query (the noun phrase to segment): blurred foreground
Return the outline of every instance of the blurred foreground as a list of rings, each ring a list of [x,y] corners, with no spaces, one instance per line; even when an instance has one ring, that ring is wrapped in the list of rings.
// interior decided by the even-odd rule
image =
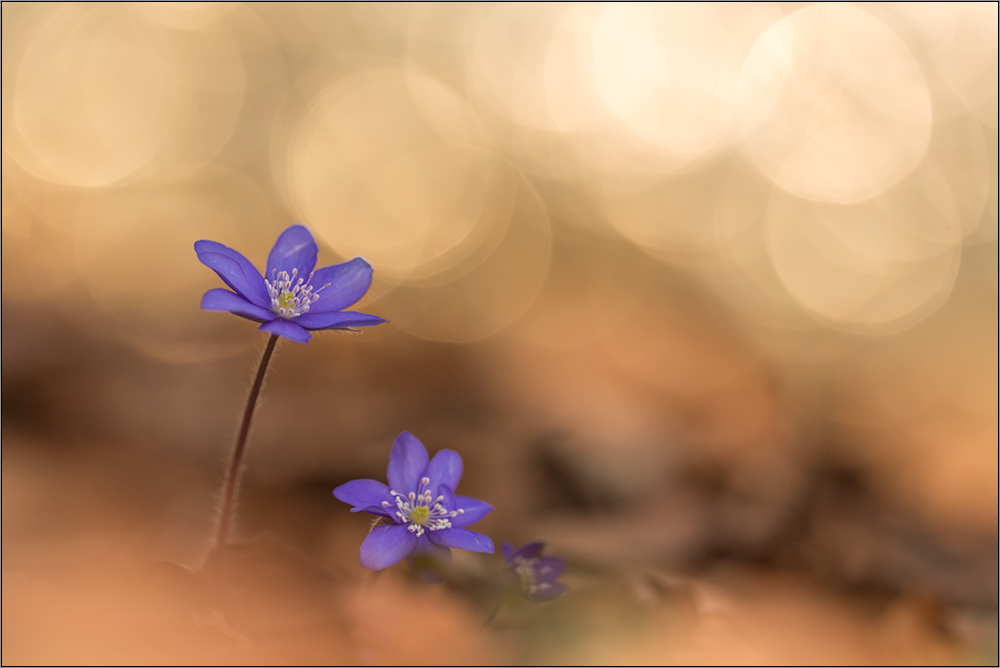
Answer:
[[[995,5],[271,5],[154,3],[143,5],[3,5],[2,489],[3,663],[527,664],[903,664],[996,663],[998,586],[997,14]],[[201,293],[221,284],[195,257],[192,242],[207,237],[238,249],[259,267],[278,232],[293,221],[307,224],[320,241],[320,266],[362,254],[375,268],[375,284],[358,308],[391,321],[361,334],[321,333],[307,346],[279,343],[250,440],[234,546],[209,552],[224,464],[263,336],[234,316],[198,311]],[[406,428],[434,450],[453,447],[466,461],[461,491],[497,507],[475,530],[518,544],[540,538],[568,562],[568,593],[551,603],[531,605],[505,584],[502,557],[457,552],[444,585],[424,586],[399,564],[376,576],[360,568],[357,551],[370,523],[331,497],[334,486],[356,477],[384,478],[392,438]]]
[[[664,399],[593,353],[584,365],[524,346],[457,348],[408,340],[401,334],[322,337],[309,346],[280,345],[253,437],[238,531],[242,543],[206,564],[224,455],[255,353],[198,366],[165,364],[64,326],[47,331],[60,342],[18,379],[5,380],[3,463],[4,662],[9,663],[945,663],[990,661],[996,646],[997,541],[988,483],[996,468],[976,455],[991,435],[948,431],[946,419],[894,446],[907,432],[883,427],[846,429],[786,398],[778,405],[766,379],[751,380],[734,407],[723,393],[692,401],[685,413],[655,409]],[[405,426],[420,434],[431,450],[455,447],[467,461],[462,490],[487,498],[498,509],[475,527],[498,542],[548,538],[551,552],[567,557],[569,593],[549,604],[533,605],[499,589],[503,558],[457,552],[445,586],[422,585],[402,563],[375,577],[358,566],[357,550],[370,522],[331,497],[334,486],[354,477],[383,478],[391,438]],[[754,393],[762,404],[739,429],[727,430]],[[916,459],[911,445],[929,437],[948,438],[949,449],[925,445]],[[499,599],[504,602],[490,627],[480,627]],[[753,433],[773,435],[753,445],[742,441]],[[717,411],[729,416],[724,422],[698,415]],[[37,329],[27,341],[45,340]]]

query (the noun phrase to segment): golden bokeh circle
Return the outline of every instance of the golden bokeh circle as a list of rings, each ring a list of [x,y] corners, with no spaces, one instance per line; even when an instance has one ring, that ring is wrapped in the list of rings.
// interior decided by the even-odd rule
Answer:
[[[851,203],[877,195],[907,175],[922,159],[931,134],[932,112],[927,84],[919,63],[893,30],[865,10],[852,5],[814,5],[783,19],[762,36],[746,61],[739,83],[738,112],[744,147],[754,164],[780,187],[802,198]]]

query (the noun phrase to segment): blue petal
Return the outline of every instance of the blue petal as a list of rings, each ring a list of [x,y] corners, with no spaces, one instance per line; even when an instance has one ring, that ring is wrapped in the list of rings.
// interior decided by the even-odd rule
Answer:
[[[299,343],[307,343],[311,337],[308,331],[296,324],[286,319],[278,318],[260,326],[259,330],[280,336]]]
[[[443,498],[442,502],[445,508],[450,511],[455,510],[458,508],[456,500],[456,496],[451,488],[447,485],[439,485],[437,491],[438,496]]]
[[[414,555],[421,554],[427,554],[433,557],[451,564],[452,558],[451,550],[447,547],[438,545],[430,541],[427,534],[433,532],[426,532],[418,538],[417,544],[414,551]]]
[[[416,546],[417,540],[415,534],[409,531],[405,525],[397,524],[382,524],[373,528],[361,545],[359,553],[361,566],[370,570],[381,570],[409,556]]]
[[[268,256],[266,278],[270,280],[274,272],[287,272],[289,276],[293,275],[293,270],[297,270],[297,277],[306,280],[315,267],[318,252],[318,248],[311,234],[305,226],[295,225],[288,228],[280,235]]]
[[[356,479],[343,484],[333,490],[333,494],[337,499],[353,506],[352,512],[357,512],[365,510],[370,506],[376,507],[382,512],[378,513],[388,516],[388,512],[381,506],[383,501],[388,501],[392,509],[396,508],[395,502],[389,493],[389,488],[383,483],[370,479]]]
[[[539,557],[537,562],[533,566],[536,582],[551,582],[560,576],[565,571],[565,562],[562,558],[553,556]]]
[[[393,490],[404,495],[417,490],[418,481],[423,474],[428,462],[428,457],[426,449],[418,439],[405,430],[395,440],[390,453],[390,460],[387,472],[389,487]]]
[[[438,486],[437,494],[443,496],[444,500],[443,502],[445,507],[450,510],[454,510],[459,507],[456,500],[457,498],[453,490],[450,486],[445,484]]]
[[[430,480],[430,488],[434,490],[441,485],[446,485],[453,490],[457,487],[463,471],[463,464],[461,456],[455,451],[448,449],[442,449],[436,453],[427,466],[425,474]]]
[[[380,317],[351,311],[334,311],[322,313],[314,313],[311,306],[310,311],[295,318],[295,322],[305,328],[313,330],[320,329],[341,329],[346,328],[378,325],[386,321]]]
[[[472,524],[480,520],[495,508],[492,505],[483,501],[469,497],[461,496],[455,496],[455,506],[450,509],[461,508],[464,512],[451,520],[453,525],[457,527],[464,527]]]
[[[217,269],[201,258],[202,254],[213,253],[225,256],[236,262],[242,275],[242,279],[237,273],[236,280],[240,283],[241,287],[232,284],[220,272],[219,276],[239,293],[256,305],[265,308],[270,308],[270,299],[266,287],[258,270],[240,253],[220,243],[207,240],[202,240],[195,243],[194,247],[199,256],[199,260],[219,273]]]
[[[371,284],[373,271],[371,266],[364,260],[359,257],[343,263],[317,269],[310,283],[321,297],[311,307],[311,312],[339,311],[357,302],[368,290]]]
[[[452,562],[452,556],[449,548],[436,545],[429,541],[426,533],[422,536],[418,537],[416,546],[413,553],[408,558],[408,563],[411,569],[422,581],[432,584],[443,582],[442,572],[442,566]]]
[[[508,541],[503,542],[501,547],[504,558],[507,563],[510,563],[512,560],[513,545]]]
[[[475,552],[494,553],[494,547],[491,539],[484,535],[464,528],[451,528],[429,532],[430,540],[438,545],[457,548]]]
[[[391,519],[397,523],[402,522],[393,514],[398,508],[394,505],[389,511],[380,506],[371,505],[363,508],[359,507],[351,509],[350,513],[365,512],[374,515],[385,517]]]
[[[511,558],[518,557],[529,559],[539,556],[544,548],[545,543],[541,541],[537,541],[526,544],[511,555]]]
[[[198,260],[216,272],[223,281],[236,292],[258,306],[265,308],[269,307],[270,301],[261,296],[262,291],[266,296],[266,288],[260,275],[254,269],[252,274],[248,275],[238,261],[227,255],[211,252],[198,253]]]
[[[239,316],[260,322],[274,319],[274,313],[251,303],[243,297],[222,288],[216,288],[206,292],[201,301],[202,310],[229,312]]]
[[[560,583],[544,582],[536,585],[534,590],[529,596],[536,601],[545,601],[553,599],[566,591],[566,585]]]

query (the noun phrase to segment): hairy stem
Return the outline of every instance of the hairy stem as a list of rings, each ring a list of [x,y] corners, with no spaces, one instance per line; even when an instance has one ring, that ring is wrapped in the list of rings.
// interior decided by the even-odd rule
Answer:
[[[502,599],[498,599],[492,606],[488,612],[482,623],[481,627],[484,628],[488,627],[495,619],[502,606]]]
[[[271,334],[268,340],[258,366],[256,374],[245,407],[239,432],[224,482],[223,501],[216,543],[216,547],[220,547],[226,544],[233,520],[236,492],[241,472],[242,461],[253,415],[257,400],[269,362],[278,340],[278,336]]]

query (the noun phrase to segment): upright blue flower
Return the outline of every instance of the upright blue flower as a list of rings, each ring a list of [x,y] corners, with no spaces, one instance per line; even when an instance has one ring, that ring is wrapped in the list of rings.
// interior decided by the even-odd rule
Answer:
[[[343,263],[313,270],[317,262],[318,248],[308,228],[295,224],[282,232],[269,254],[265,277],[240,253],[214,241],[202,240],[195,243],[194,247],[201,262],[215,271],[234,292],[220,288],[209,290],[202,298],[201,309],[213,311],[225,311],[261,323],[260,330],[301,343],[307,343],[312,335],[306,330],[339,329],[376,325],[386,321],[377,316],[342,310],[356,302],[367,292],[372,280],[372,267],[360,257]]]
[[[565,584],[554,582],[565,570],[565,561],[561,558],[553,556],[540,556],[544,546],[543,542],[538,541],[527,544],[515,552],[511,543],[506,542],[501,545],[506,563],[513,573],[517,576],[526,595],[534,601],[544,601],[553,599],[563,593],[566,588]]]
[[[450,547],[477,552],[493,553],[495,547],[489,537],[464,528],[478,521],[493,509],[489,503],[469,497],[457,496],[454,491],[463,472],[463,462],[458,452],[442,449],[429,462],[426,449],[418,439],[405,430],[396,438],[391,450],[387,475],[389,486],[372,479],[353,480],[337,487],[333,492],[336,498],[353,506],[351,512],[366,512],[392,521],[376,524],[360,546],[360,563],[366,569],[381,570],[406,558],[414,569],[414,555],[424,555],[443,560],[451,560]]]

